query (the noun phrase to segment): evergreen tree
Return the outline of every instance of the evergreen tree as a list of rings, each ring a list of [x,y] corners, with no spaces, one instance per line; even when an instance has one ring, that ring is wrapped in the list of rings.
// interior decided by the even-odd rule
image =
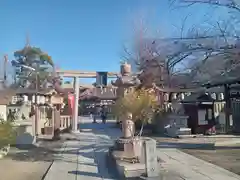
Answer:
[[[38,81],[39,88],[47,85],[50,76],[54,68],[54,64],[51,57],[46,53],[44,52],[39,48],[30,46],[31,45],[26,45],[23,49],[19,50],[14,53],[15,60],[12,61],[12,64],[15,70],[15,84],[18,86],[34,88],[36,87],[36,82]],[[27,67],[32,67],[30,68],[25,68]],[[37,72],[37,77],[36,75]]]

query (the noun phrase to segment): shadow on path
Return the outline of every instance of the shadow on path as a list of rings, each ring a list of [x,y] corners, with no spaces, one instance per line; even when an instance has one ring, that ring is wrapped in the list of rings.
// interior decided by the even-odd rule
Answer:
[[[107,179],[117,179],[116,174],[112,170],[108,169],[108,165],[107,156],[109,147],[113,145],[113,140],[117,138],[119,134],[119,130],[116,126],[116,123],[113,121],[109,121],[105,124],[101,123],[92,123],[91,120],[86,120],[86,118],[84,122],[79,124],[80,131],[79,135],[74,135],[73,138],[68,140],[73,141],[78,141],[80,145],[78,146],[69,146],[67,150],[62,153],[65,154],[76,154],[79,158],[80,162],[77,162],[80,166],[77,170],[68,171],[69,174],[74,174],[78,176],[86,176]],[[81,165],[85,165],[91,167],[96,167],[98,171],[91,171],[89,167],[89,171],[81,170],[81,166]],[[92,162],[86,162],[89,160],[82,162],[81,157],[88,159],[92,159]]]
[[[59,153],[59,149],[60,149],[63,143],[62,141],[42,141],[40,146],[31,145],[27,146],[21,146],[11,147],[9,152],[6,158],[9,158],[13,160],[20,161],[28,161],[32,162],[39,161],[48,161],[46,162],[52,161],[55,159],[55,155]]]

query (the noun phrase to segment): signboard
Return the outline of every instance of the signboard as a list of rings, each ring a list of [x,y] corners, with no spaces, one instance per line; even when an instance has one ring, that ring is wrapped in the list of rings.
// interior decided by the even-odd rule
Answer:
[[[51,103],[54,104],[62,104],[63,102],[63,97],[59,95],[53,95],[51,98]]]
[[[99,86],[107,86],[107,84],[108,72],[97,72],[96,81],[96,85]]]

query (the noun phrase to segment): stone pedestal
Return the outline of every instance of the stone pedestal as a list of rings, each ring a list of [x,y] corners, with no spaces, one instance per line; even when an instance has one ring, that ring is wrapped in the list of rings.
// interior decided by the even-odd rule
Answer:
[[[19,145],[31,145],[35,143],[36,139],[36,138],[33,134],[32,122],[31,122],[25,121],[27,122],[21,122],[19,123],[15,122],[14,127],[15,128],[16,128],[17,135],[16,140],[16,144]]]
[[[115,143],[115,149],[123,152],[122,154],[123,158],[127,158],[129,159],[133,158],[136,159],[140,159],[142,154],[142,140],[138,138],[130,139],[123,138],[119,138]]]
[[[158,177],[159,175],[159,169],[157,160],[156,147],[156,141],[154,139],[148,138],[150,139],[145,139],[144,143],[145,157],[145,161],[146,173],[147,177]]]
[[[141,137],[139,138],[134,139],[130,142],[123,138],[120,138],[121,141],[123,146],[119,147],[115,146],[114,150],[113,150],[111,155],[114,160],[115,160],[116,164],[116,168],[120,176],[124,178],[146,176],[150,178],[159,176],[159,168],[157,159],[156,148],[156,141],[150,138],[145,138]],[[119,140],[116,144],[120,145]],[[136,161],[136,156],[137,158],[138,161]]]

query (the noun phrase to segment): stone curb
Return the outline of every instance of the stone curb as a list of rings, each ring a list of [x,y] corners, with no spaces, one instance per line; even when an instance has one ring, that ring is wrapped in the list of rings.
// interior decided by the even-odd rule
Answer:
[[[228,146],[240,144],[240,139],[236,140],[228,141],[216,142],[214,143],[215,147],[222,146]]]

